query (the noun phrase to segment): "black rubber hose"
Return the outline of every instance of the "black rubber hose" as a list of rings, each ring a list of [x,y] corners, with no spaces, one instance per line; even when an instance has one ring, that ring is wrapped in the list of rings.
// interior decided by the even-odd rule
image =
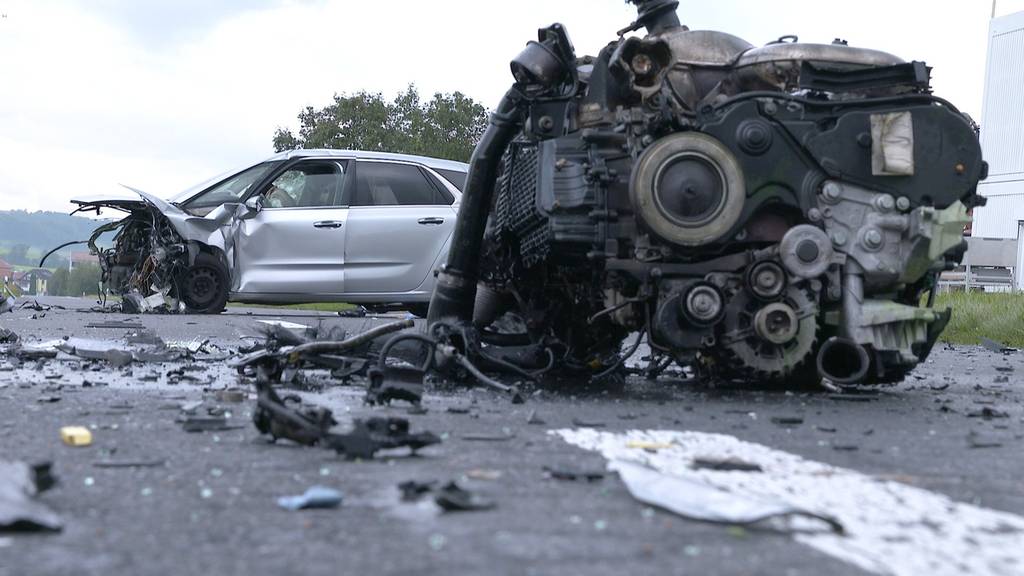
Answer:
[[[439,271],[428,314],[428,324],[432,325],[439,321],[471,323],[476,293],[481,248],[488,215],[491,207],[500,161],[509,144],[522,128],[526,114],[525,97],[514,85],[505,95],[492,115],[487,129],[475,149],[470,162],[467,179],[446,265]]]

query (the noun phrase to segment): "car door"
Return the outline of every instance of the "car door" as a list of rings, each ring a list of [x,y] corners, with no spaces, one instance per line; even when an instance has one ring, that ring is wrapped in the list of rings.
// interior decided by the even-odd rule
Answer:
[[[344,291],[344,255],[345,229],[348,210],[343,204],[348,172],[349,161],[330,159],[313,159],[301,161],[286,168],[258,191],[263,207],[254,217],[239,221],[235,243],[235,292],[245,294],[337,295]]]
[[[348,203],[350,207],[345,236],[345,290],[347,294],[396,294],[414,291],[432,272],[435,261],[453,230],[456,214],[452,206],[454,195],[415,164],[407,162],[358,160],[355,167],[356,184]]]

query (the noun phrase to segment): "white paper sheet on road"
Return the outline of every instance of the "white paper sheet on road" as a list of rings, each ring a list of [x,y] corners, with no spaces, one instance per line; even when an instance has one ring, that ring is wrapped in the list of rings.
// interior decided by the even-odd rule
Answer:
[[[820,532],[795,534],[795,540],[873,573],[897,576],[1024,575],[1024,517],[957,502],[944,495],[803,458],[799,456],[726,435],[696,432],[658,431],[605,432],[584,428],[553,431],[571,444],[601,453],[614,469],[616,462],[630,462],[675,477],[750,499],[778,503],[837,519],[845,528],[845,535]],[[735,458],[761,466],[762,472],[748,472],[693,469],[692,462],[699,458]],[[630,441],[672,444],[670,448],[651,451],[628,447]]]

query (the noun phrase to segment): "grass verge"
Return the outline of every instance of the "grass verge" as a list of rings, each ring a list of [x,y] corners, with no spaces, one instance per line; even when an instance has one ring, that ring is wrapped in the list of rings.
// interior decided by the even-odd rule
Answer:
[[[951,321],[940,338],[941,341],[957,344],[978,344],[983,336],[1012,347],[1024,347],[1024,294],[1005,293],[951,292],[938,295],[935,306],[937,310],[950,306],[953,310]]]
[[[252,304],[232,303],[227,306],[230,308],[264,308],[283,309],[304,310],[328,312],[339,312],[349,310],[355,308],[354,304],[329,302],[325,303],[291,304],[285,305]]]

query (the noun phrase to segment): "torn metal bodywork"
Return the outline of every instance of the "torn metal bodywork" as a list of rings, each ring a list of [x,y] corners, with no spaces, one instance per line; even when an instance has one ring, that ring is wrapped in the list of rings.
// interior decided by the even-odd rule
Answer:
[[[595,56],[578,56],[561,24],[545,28],[510,65],[516,82],[498,105],[472,159],[448,262],[438,275],[429,315],[431,324],[474,326],[480,339],[459,349],[498,357],[513,349],[512,363],[525,370],[538,370],[537,358],[555,357],[558,369],[603,377],[619,373],[625,360],[645,342],[651,349],[649,373],[661,372],[672,361],[700,375],[771,382],[881,383],[898,381],[927,356],[951,315],[931,306],[938,274],[962,260],[968,209],[985,204],[976,189],[987,174],[973,120],[931,92],[928,66],[838,41],[830,45],[805,44],[787,36],[760,49],[721,31],[692,31],[678,22],[675,0],[633,0],[640,16],[627,30],[648,29],[645,37],[620,37]]]
[[[186,310],[201,312],[213,312],[223,308],[230,282],[234,250],[234,229],[238,221],[250,213],[244,205],[236,203],[222,204],[203,217],[195,216],[168,202],[145,192],[129,188],[138,197],[122,196],[108,196],[74,199],[79,211],[99,211],[104,207],[126,212],[128,216],[118,221],[105,224],[96,229],[87,242],[91,252],[98,257],[102,272],[100,289],[102,294],[113,294],[122,298],[121,309],[127,312],[176,312]],[[101,247],[97,242],[102,235],[115,232],[112,248]]]

